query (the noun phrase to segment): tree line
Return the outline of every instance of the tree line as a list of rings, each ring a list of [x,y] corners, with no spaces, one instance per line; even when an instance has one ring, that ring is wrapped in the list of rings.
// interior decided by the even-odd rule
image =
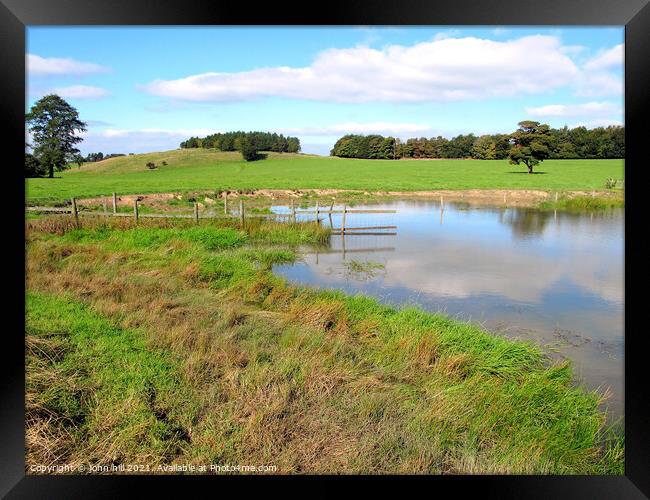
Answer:
[[[106,154],[105,156],[102,152],[90,153],[82,160],[88,163],[92,162],[96,162],[116,157],[126,156],[126,154],[118,153]],[[129,153],[130,156],[134,153]]]
[[[516,132],[512,134],[492,134],[477,136],[473,134],[459,135],[450,139],[439,136],[431,138],[411,138],[403,142],[398,138],[375,135],[361,135],[349,134],[342,137],[337,141],[330,153],[333,156],[349,158],[382,159],[423,158],[470,158],[490,160],[510,158],[515,146]],[[566,126],[556,130],[545,125],[545,145],[548,149],[548,159],[574,159],[625,158],[625,129],[621,126],[598,127],[591,129],[581,126],[570,129]]]
[[[235,131],[237,132],[216,133],[202,138],[198,137],[191,137],[187,140],[180,143],[180,148],[212,148],[224,151],[260,151],[282,152],[295,153],[300,152],[300,140],[296,137],[285,136],[282,134],[263,132],[251,132]]]

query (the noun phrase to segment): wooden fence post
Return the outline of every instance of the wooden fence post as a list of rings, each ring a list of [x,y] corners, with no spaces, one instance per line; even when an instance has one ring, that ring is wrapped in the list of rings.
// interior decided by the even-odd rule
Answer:
[[[199,213],[198,204],[196,201],[194,204],[194,218],[196,223],[198,224],[199,222]]]
[[[291,201],[291,214],[292,223],[296,224],[296,212],[293,198]]]
[[[341,233],[343,234],[345,233],[346,215],[346,206],[345,203],[343,206],[343,210],[341,228]]]
[[[226,191],[224,198],[224,214],[228,215],[228,194]]]
[[[136,197],[134,200],[134,217],[137,224],[139,218],[138,205],[138,201]]]
[[[240,199],[240,224],[243,229],[245,222],[244,204],[243,199]]]
[[[319,203],[317,199],[316,204],[316,221],[318,224],[319,220]]]
[[[108,214],[108,210],[106,201],[104,199],[103,204],[103,208],[104,216],[107,216]]]
[[[332,201],[328,215],[330,224],[330,228],[333,229],[333,224],[332,213],[335,200],[333,198]]]
[[[116,194],[114,191],[112,194],[112,200],[113,212],[114,214],[118,211],[116,210],[117,204],[117,199]]]
[[[440,197],[440,206],[441,210],[444,210],[444,198],[442,194]]]
[[[79,229],[79,221],[78,210],[76,202],[76,201],[75,197],[71,198],[72,206],[72,210],[74,217],[75,223],[75,227]]]

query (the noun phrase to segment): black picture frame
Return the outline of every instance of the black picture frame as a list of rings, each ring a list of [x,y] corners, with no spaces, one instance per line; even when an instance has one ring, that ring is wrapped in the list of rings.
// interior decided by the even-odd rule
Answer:
[[[251,485],[287,491],[284,481],[288,479],[310,490],[311,495],[336,494],[349,491],[350,477],[318,477],[319,485],[307,484],[304,477],[201,477],[29,476],[25,475],[24,408],[24,333],[25,249],[19,242],[24,233],[24,180],[21,167],[24,153],[25,75],[25,28],[29,25],[397,25],[625,25],[625,106],[626,150],[625,291],[630,292],[643,278],[632,269],[641,269],[642,245],[633,227],[641,228],[643,187],[641,180],[645,149],[644,124],[650,102],[650,6],[647,0],[503,0],[385,1],[358,0],[354,2],[331,1],[313,6],[313,10],[272,2],[253,4],[249,2],[182,0],[118,0],[101,2],[84,0],[0,0],[0,60],[2,64],[0,115],[8,130],[4,149],[5,175],[11,175],[4,192],[13,196],[5,201],[4,227],[14,233],[7,237],[5,268],[9,273],[5,286],[9,303],[5,302],[11,322],[4,322],[2,377],[0,464],[0,494],[8,498],[37,497],[57,498],[86,497],[110,497],[131,492],[136,482],[146,482],[147,488],[163,488],[169,495],[179,486],[186,495],[188,485],[199,484],[219,493],[224,482],[240,492]],[[633,326],[640,315],[643,290],[639,293],[625,293],[625,417],[626,455],[624,476],[488,476],[362,477],[363,488],[377,488],[382,492],[395,487],[399,493],[410,483],[420,483],[420,492],[458,495],[470,490],[477,494],[498,498],[647,498],[650,494],[650,417],[646,403],[649,398],[643,343],[644,330]],[[214,479],[219,481],[219,489],[214,489]]]

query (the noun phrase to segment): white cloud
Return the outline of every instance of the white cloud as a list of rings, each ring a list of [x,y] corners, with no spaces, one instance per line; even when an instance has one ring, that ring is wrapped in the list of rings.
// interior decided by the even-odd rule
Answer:
[[[568,45],[566,46],[562,46],[560,50],[565,54],[570,55],[578,55],[585,51],[588,47],[581,45]]]
[[[442,40],[458,36],[462,32],[458,29],[450,29],[443,31],[439,32],[434,36],[433,40],[436,41]]]
[[[138,136],[147,135],[152,135],[170,137],[181,137],[188,138],[192,136],[205,136],[216,132],[215,130],[206,128],[194,129],[176,129],[172,130],[166,129],[147,128],[134,130],[124,129],[114,129],[110,128],[100,132],[88,133],[85,135],[92,135],[110,138],[115,137],[122,137],[138,135]]]
[[[525,108],[528,115],[540,117],[598,117],[616,115],[621,116],[623,112],[622,106],[609,102],[590,102],[581,104],[553,104],[537,107]]]
[[[497,41],[470,37],[445,39],[419,43],[411,46],[392,45],[379,49],[364,47],[325,50],[319,54],[310,66],[298,68],[286,67],[269,67],[234,73],[210,72],[173,80],[156,80],[142,87],[149,93],[160,96],[191,101],[215,102],[258,99],[270,96],[347,103],[449,101],[541,92],[570,84],[580,77],[581,70],[563,51],[558,37],[535,35],[507,41]]]
[[[607,50],[602,51],[597,55],[585,63],[585,69],[590,70],[598,70],[615,66],[622,66],[624,63],[624,47],[622,43]]]
[[[88,126],[91,127],[104,127],[109,126],[112,124],[111,123],[101,120],[85,120]]]
[[[623,126],[623,121],[616,119],[595,119],[593,120],[581,121],[568,125],[569,128],[574,128],[582,126],[588,128],[588,129],[597,127],[618,126]]]
[[[96,64],[78,61],[68,58],[47,58],[32,54],[27,54],[27,71],[31,76],[38,75],[81,75],[108,72],[110,68]]]
[[[586,61],[583,66],[583,72],[577,83],[577,88],[576,93],[578,96],[595,97],[606,95],[622,95],[624,90],[623,85],[623,79],[620,73],[624,64],[624,48],[623,44],[619,44],[611,48],[600,51],[597,55]]]
[[[103,88],[93,86],[81,85],[74,85],[72,86],[55,88],[46,93],[53,93],[65,98],[88,99],[100,98],[110,95],[109,91]]]
[[[622,95],[624,90],[622,78],[609,72],[598,70],[593,71],[585,71],[578,82],[577,85],[576,95],[586,97],[598,97],[608,95]]]
[[[285,128],[281,130],[285,133],[309,136],[349,134],[375,134],[390,135],[415,134],[427,132],[431,130],[430,125],[407,123],[373,122],[369,123],[347,122],[320,127]]]
[[[80,145],[83,154],[100,151],[106,153],[139,153],[177,149],[181,142],[192,136],[204,136],[218,131],[216,130],[204,128],[194,129],[157,129],[153,128],[129,129],[108,128],[103,130],[90,130],[81,134],[84,140]]]

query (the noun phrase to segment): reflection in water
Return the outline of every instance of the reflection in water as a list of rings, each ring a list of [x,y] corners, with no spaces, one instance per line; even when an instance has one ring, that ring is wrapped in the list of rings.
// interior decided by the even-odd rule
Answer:
[[[623,210],[586,215],[515,208],[472,208],[465,205],[445,203],[443,211],[439,202],[405,201],[371,207],[398,210],[397,214],[367,216],[348,214],[349,225],[398,225],[397,236],[333,236],[327,248],[305,249],[304,261],[276,267],[277,272],[296,282],[376,296],[383,302],[397,305],[414,304],[432,311],[443,311],[458,318],[478,322],[488,329],[513,337],[533,340],[550,347],[573,360],[577,377],[591,388],[609,386],[614,393],[608,405],[612,415],[622,414],[623,348]],[[340,228],[340,215],[334,213],[332,224]],[[350,266],[355,270],[374,269],[382,272],[349,272]]]
[[[553,217],[553,213],[532,209],[520,208],[515,210],[503,210],[500,214],[500,221],[505,223],[511,226],[513,236],[520,238],[529,238],[543,235],[545,229],[549,220]]]

